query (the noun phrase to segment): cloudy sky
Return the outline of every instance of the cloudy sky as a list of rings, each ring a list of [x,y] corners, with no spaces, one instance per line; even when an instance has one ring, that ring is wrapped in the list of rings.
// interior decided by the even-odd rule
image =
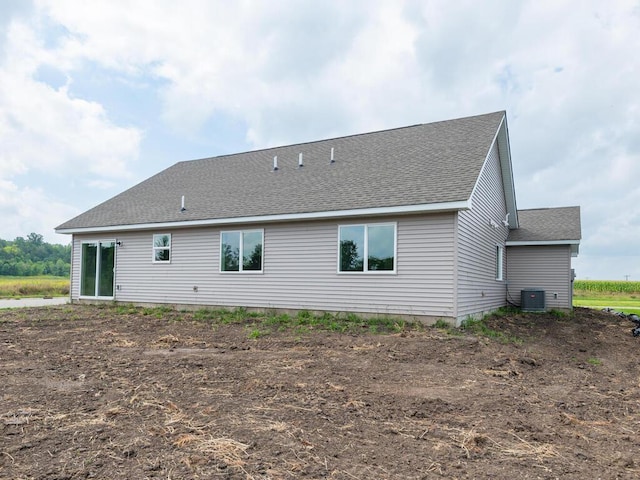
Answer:
[[[101,0],[0,0],[0,238],[9,239],[35,232],[56,243],[69,243],[70,237],[55,234],[52,228],[176,162],[192,159],[498,111],[507,111],[518,208],[581,205],[583,238],[580,255],[575,261],[578,278],[640,279],[640,1],[394,0],[324,1]]]

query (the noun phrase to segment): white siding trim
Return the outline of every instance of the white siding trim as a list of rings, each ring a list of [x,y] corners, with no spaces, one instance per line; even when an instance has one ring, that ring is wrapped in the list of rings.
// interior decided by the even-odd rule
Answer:
[[[124,231],[191,227],[245,224],[266,223],[303,220],[315,220],[354,217],[403,214],[422,213],[441,213],[471,209],[472,205],[470,200],[463,201],[388,207],[381,207],[362,209],[356,209],[272,215],[199,220],[122,225],[87,227],[56,229],[56,233],[63,234]]]
[[[545,246],[568,245],[571,247],[571,253],[573,257],[577,257],[579,253],[580,240],[558,240],[556,241],[510,241],[506,242],[505,246]]]
[[[556,245],[579,245],[581,241],[577,240],[559,240],[555,241],[507,241],[505,246],[533,246]]]

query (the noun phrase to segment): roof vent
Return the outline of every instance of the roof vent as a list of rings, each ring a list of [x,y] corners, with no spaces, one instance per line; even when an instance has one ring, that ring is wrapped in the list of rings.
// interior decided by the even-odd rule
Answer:
[[[181,207],[180,211],[183,212],[186,210],[185,205],[185,197],[186,196],[182,195],[181,200]]]
[[[277,154],[273,159],[273,172],[278,171],[278,167]]]
[[[304,166],[303,161],[303,152],[299,153],[298,166],[298,168],[300,168]]]
[[[330,162],[331,164],[335,163],[334,156],[334,147],[331,148]]]

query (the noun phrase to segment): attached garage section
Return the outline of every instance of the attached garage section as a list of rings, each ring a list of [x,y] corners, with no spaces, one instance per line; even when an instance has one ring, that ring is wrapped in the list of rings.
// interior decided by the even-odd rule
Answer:
[[[551,246],[517,246],[507,247],[507,291],[509,301],[519,306],[521,301],[521,291],[527,289],[540,289],[545,291],[545,302],[547,309],[572,309],[571,249],[569,245]]]
[[[507,270],[507,298],[513,304],[521,306],[521,290],[544,290],[545,309],[572,309],[573,280],[574,276],[571,266],[571,258],[577,256],[581,236],[580,207],[563,207],[542,209],[518,210],[519,228],[510,231],[506,244]]]

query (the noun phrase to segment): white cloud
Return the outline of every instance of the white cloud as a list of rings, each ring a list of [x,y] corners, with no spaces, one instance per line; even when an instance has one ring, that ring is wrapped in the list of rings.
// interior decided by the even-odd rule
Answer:
[[[69,218],[70,213],[77,214],[79,208],[69,206],[64,186],[72,184],[78,179],[95,183],[131,178],[130,164],[137,159],[142,133],[136,128],[117,126],[110,121],[106,112],[100,104],[71,96],[68,90],[70,79],[57,89],[35,79],[38,69],[46,64],[59,69],[71,69],[73,63],[45,47],[39,31],[21,21],[13,21],[6,29],[5,54],[0,65],[0,178],[0,209],[3,213],[2,237],[10,238],[34,231],[50,237],[53,227]],[[54,183],[61,184],[63,188],[53,188]]]
[[[23,237],[33,232],[42,234],[47,242],[67,244],[70,240],[69,236],[55,235],[52,227],[59,224],[80,213],[78,209],[62,203],[41,189],[28,187],[20,188],[14,183],[0,178],[0,212],[2,219],[2,239],[12,240],[19,236]]]
[[[583,256],[609,249],[628,254],[637,245],[632,235],[612,240],[609,231],[637,232],[640,92],[636,85],[640,72],[640,6],[633,0],[611,2],[558,0],[514,2],[510,0],[440,2],[416,0],[398,1],[323,2],[283,0],[270,2],[193,0],[189,1],[39,0],[30,19],[9,23],[3,66],[0,70],[0,133],[7,148],[0,152],[1,176],[9,179],[37,168],[84,177],[95,187],[112,188],[134,173],[132,165],[144,143],[140,128],[117,124],[112,114],[97,99],[82,95],[78,80],[92,68],[151,89],[163,105],[159,119],[188,146],[193,139],[218,133],[201,131],[213,117],[244,127],[247,141],[255,147],[296,142],[507,109],[519,207],[583,205]],[[56,88],[33,79],[42,65],[57,70],[64,84]],[[154,160],[143,150],[141,157],[148,163]],[[156,125],[156,119],[146,119],[144,124]]]
[[[54,63],[51,53],[43,49],[33,31],[23,24],[16,23],[9,29],[8,40],[10,53],[0,68],[0,123],[3,127],[2,135],[3,148],[0,152],[0,166],[7,166],[14,175],[33,169],[64,175],[71,173],[78,174],[83,172],[101,176],[126,178],[129,174],[126,162],[137,158],[141,134],[137,129],[116,126],[111,123],[101,105],[69,96],[67,85],[57,89],[33,79],[39,65]]]

